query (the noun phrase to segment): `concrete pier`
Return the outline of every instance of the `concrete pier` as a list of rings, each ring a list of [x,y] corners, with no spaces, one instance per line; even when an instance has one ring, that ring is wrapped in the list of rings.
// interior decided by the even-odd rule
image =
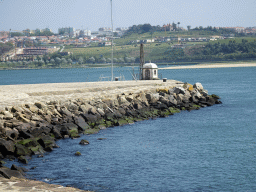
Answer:
[[[0,110],[4,109],[4,107],[20,105],[25,104],[33,104],[38,101],[45,102],[53,101],[57,100],[62,101],[79,98],[88,99],[92,99],[96,97],[104,97],[123,93],[132,92],[134,93],[142,91],[155,89],[161,87],[172,87],[183,82],[172,80],[167,80],[167,82],[163,82],[162,80],[147,80],[145,81],[115,81],[111,82],[107,81],[99,82],[57,83],[41,84],[32,84],[10,85],[4,85],[0,86]]]

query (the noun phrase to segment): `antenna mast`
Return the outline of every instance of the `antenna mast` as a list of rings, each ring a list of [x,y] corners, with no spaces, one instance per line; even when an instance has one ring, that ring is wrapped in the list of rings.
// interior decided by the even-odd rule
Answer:
[[[111,2],[111,19],[112,33],[111,50],[112,48],[111,59],[111,75],[112,73],[111,77],[111,81],[115,80],[114,79],[113,68],[113,26],[112,11],[112,0],[110,0]]]

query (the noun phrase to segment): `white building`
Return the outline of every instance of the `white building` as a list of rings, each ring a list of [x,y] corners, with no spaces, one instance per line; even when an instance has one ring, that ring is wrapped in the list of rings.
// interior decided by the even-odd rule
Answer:
[[[72,27],[68,27],[64,28],[59,28],[58,31],[59,34],[69,35],[71,37],[75,36],[74,35],[75,29]]]
[[[158,79],[158,68],[156,64],[152,63],[147,63],[143,65],[142,72],[142,79],[145,80],[151,80]]]

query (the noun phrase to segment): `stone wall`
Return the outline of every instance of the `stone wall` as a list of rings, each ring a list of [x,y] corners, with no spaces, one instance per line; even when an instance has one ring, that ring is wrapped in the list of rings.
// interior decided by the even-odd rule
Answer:
[[[106,95],[92,99],[84,99],[82,98],[63,101],[35,102],[34,104],[26,104],[18,106],[7,107],[0,112],[0,159],[8,158],[10,159],[15,158],[24,163],[28,163],[29,158],[34,155],[41,156],[47,151],[51,151],[57,147],[55,140],[66,138],[78,138],[82,134],[88,134],[97,133],[99,130],[114,126],[120,126],[138,121],[144,120],[157,117],[165,117],[184,110],[195,110],[212,105],[221,103],[220,98],[216,95],[209,95],[200,82],[193,85],[186,83],[181,83],[177,85],[166,87],[158,87],[151,89],[141,91],[120,93],[116,95]],[[2,166],[0,173],[5,177],[11,177],[1,172]],[[1,160],[0,167],[3,163]]]

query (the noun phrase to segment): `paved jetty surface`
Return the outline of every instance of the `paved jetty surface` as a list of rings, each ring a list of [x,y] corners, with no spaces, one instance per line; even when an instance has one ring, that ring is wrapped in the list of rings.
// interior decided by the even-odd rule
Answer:
[[[134,93],[142,91],[147,91],[151,90],[154,91],[158,88],[164,88],[176,86],[183,83],[178,81],[172,80],[167,80],[167,82],[163,82],[162,80],[150,80],[146,81],[125,81],[103,82],[91,82],[69,83],[38,84],[6,85],[0,86],[0,110],[4,110],[5,107],[10,106],[14,106],[33,103],[37,101],[45,102],[58,100],[63,101],[71,100],[79,98],[86,98],[91,99],[99,97],[103,98],[107,96],[112,96],[123,93]],[[52,185],[42,182],[37,181],[20,179],[16,178],[6,179],[0,176],[0,191],[18,191],[16,192],[24,191],[28,192],[33,191],[46,192],[66,192],[81,191],[81,190],[72,188],[68,188],[58,185]]]
[[[217,63],[213,64],[203,64],[193,65],[181,66],[177,66],[169,67],[159,68],[160,70],[167,69],[184,69],[201,68],[221,68],[238,67],[256,67],[256,63],[246,63],[230,64],[226,64]]]
[[[8,106],[12,106],[26,104],[31,104],[40,101],[45,102],[59,100],[71,100],[77,98],[91,99],[97,97],[102,97],[119,94],[125,92],[137,92],[145,90],[155,89],[160,86],[173,86],[181,82],[173,80],[167,80],[167,82],[163,82],[162,80],[148,80],[146,81],[117,81],[109,82],[111,81],[97,82],[90,82],[68,83],[62,83],[40,84],[32,84],[10,85],[4,85],[0,86],[0,110]]]

